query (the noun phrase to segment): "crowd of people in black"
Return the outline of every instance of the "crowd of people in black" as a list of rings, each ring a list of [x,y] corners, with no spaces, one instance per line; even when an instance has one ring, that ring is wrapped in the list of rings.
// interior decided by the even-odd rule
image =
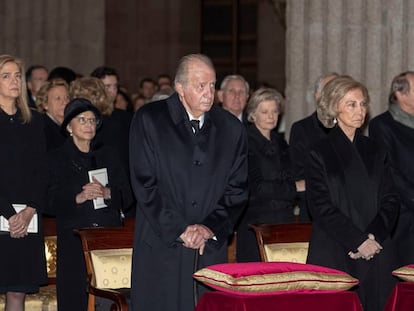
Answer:
[[[57,271],[58,310],[86,310],[87,302],[84,261],[80,240],[72,230],[83,227],[120,226],[124,217],[136,217],[132,286],[133,310],[191,310],[194,306],[191,274],[196,256],[199,268],[226,261],[227,237],[237,230],[237,262],[260,261],[256,240],[249,223],[267,223],[312,222],[313,228],[307,262],[346,271],[361,281],[356,289],[365,311],[381,310],[396,280],[390,273],[400,266],[414,262],[414,168],[410,160],[414,130],[414,72],[403,72],[390,83],[389,110],[369,121],[369,138],[361,130],[367,123],[370,100],[367,88],[350,76],[328,73],[317,79],[314,92],[316,110],[312,115],[296,122],[291,127],[289,145],[277,128],[286,103],[283,94],[267,86],[253,91],[243,76],[234,74],[225,77],[217,91],[214,66],[209,58],[200,54],[190,54],[180,60],[174,80],[165,74],[140,80],[138,93],[133,94],[120,85],[120,77],[115,69],[103,66],[95,69],[89,76],[81,76],[65,66],[51,70],[39,65],[29,67],[27,72],[20,58],[0,54],[0,142],[3,167],[0,179],[0,213],[9,225],[0,232],[0,245],[8,254],[0,257],[0,292],[6,293],[7,310],[23,310],[25,294],[34,292],[47,281],[42,230],[42,217],[56,217],[58,238]]]

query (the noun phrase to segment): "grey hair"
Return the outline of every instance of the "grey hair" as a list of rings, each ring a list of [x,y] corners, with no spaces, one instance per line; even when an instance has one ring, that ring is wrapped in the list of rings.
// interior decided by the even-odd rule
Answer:
[[[235,80],[239,80],[245,83],[246,93],[247,94],[249,94],[249,90],[250,90],[249,84],[245,79],[243,76],[239,75],[227,75],[223,80],[221,83],[220,88],[220,90],[224,90],[229,82]]]
[[[334,72],[330,72],[319,76],[315,82],[314,89],[314,95],[318,93],[321,93],[324,86],[323,81],[327,78],[332,76],[335,77],[341,76],[338,73]]]
[[[281,112],[283,97],[278,91],[272,88],[261,88],[257,90],[251,95],[246,108],[247,118],[249,122],[254,122],[254,115],[260,103],[266,101],[270,100],[274,100],[276,102],[278,111],[279,113]]]
[[[403,94],[407,94],[410,90],[410,84],[407,78],[408,74],[414,76],[414,72],[412,71],[408,71],[401,73],[398,75],[392,80],[391,87],[389,95],[389,104],[397,104],[398,102],[396,95],[397,92],[401,92]]]
[[[181,58],[178,64],[175,75],[174,82],[175,86],[178,82],[179,83],[183,85],[187,85],[188,81],[187,82],[188,74],[188,69],[190,64],[196,61],[202,62],[203,63],[209,67],[214,71],[215,71],[214,66],[211,60],[208,56],[201,54],[190,54]]]
[[[322,91],[321,96],[317,102],[317,114],[318,118],[321,122],[326,128],[331,128],[335,126],[334,120],[338,115],[338,104],[346,94],[350,91],[355,89],[359,89],[362,91],[365,101],[368,106],[370,100],[367,88],[361,83],[355,80],[349,76],[343,75],[336,78],[328,82],[325,86]]]

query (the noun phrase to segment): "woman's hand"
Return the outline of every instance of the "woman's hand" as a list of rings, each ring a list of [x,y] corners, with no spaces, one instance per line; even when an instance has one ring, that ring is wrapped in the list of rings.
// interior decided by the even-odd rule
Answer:
[[[28,235],[28,226],[33,216],[36,212],[37,211],[33,208],[28,206],[27,207],[9,218],[8,223],[9,221],[9,226],[10,236],[13,238],[22,238]]]
[[[93,181],[91,183],[85,184],[82,188],[83,190],[76,197],[76,202],[79,204],[83,203],[88,200],[93,200],[97,198],[111,199],[111,193],[110,188],[104,186],[94,177],[93,176]]]

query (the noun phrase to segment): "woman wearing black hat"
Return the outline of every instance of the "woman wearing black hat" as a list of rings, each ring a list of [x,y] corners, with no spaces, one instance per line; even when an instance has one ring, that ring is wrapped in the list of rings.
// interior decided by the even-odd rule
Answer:
[[[121,211],[131,203],[131,193],[128,181],[116,152],[109,147],[95,144],[93,140],[101,122],[101,115],[98,109],[87,100],[82,98],[78,98],[71,101],[66,107],[64,113],[64,120],[60,128],[70,135],[65,144],[49,154],[50,173],[49,202],[50,213],[56,215],[57,223],[58,243],[57,258],[57,284],[58,306],[59,311],[70,310],[77,310],[81,311],[87,309],[86,272],[80,238],[73,233],[73,229],[85,227],[105,227],[121,225]]]

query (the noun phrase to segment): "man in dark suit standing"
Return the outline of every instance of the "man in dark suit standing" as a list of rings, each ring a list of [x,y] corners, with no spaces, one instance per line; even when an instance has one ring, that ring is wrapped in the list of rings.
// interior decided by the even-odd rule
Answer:
[[[295,178],[299,196],[300,218],[301,220],[305,221],[309,220],[309,216],[306,204],[305,192],[306,188],[305,179],[305,166],[306,156],[309,148],[312,144],[326,136],[330,129],[325,128],[322,123],[318,120],[316,111],[309,116],[294,123],[291,128],[289,144],[290,146],[290,154],[292,162],[292,170]],[[323,87],[331,80],[339,75],[336,73],[332,72],[321,76],[316,80],[314,91],[314,97],[315,103],[319,100]]]
[[[242,75],[227,75],[223,80],[220,86],[220,90],[217,92],[218,98],[221,103],[223,108],[231,113],[236,117],[246,126],[250,124],[247,119],[247,116],[244,110],[245,110],[249,96],[249,84]]]
[[[414,151],[414,71],[407,71],[398,75],[393,79],[389,96],[389,110],[372,119],[369,125],[369,136],[381,144],[388,152],[396,183],[400,195],[401,203],[400,213],[395,231],[394,238],[397,244],[402,265],[405,265],[414,263],[414,165],[412,158]]]
[[[247,200],[247,144],[245,131],[241,123],[220,107],[213,105],[216,79],[215,71],[211,61],[208,57],[198,54],[183,56],[178,66],[174,82],[176,93],[167,99],[151,103],[141,108],[135,115],[131,126],[130,141],[130,162],[132,186],[137,199],[136,228],[133,259],[132,286],[132,304],[135,311],[147,310],[158,311],[189,311],[194,309],[194,285],[192,277],[194,270],[210,265],[227,261],[227,241]],[[206,289],[198,285],[200,292]]]
[[[48,79],[48,71],[45,66],[39,65],[33,65],[27,69],[26,73],[27,89],[28,99],[28,103],[30,107],[36,109],[36,98],[41,87]]]

